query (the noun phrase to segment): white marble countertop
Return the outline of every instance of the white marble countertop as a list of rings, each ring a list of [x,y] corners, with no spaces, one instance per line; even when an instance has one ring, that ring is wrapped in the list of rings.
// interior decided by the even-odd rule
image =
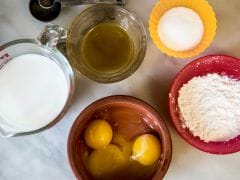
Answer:
[[[176,132],[173,128],[170,122],[167,111],[167,96],[170,85],[177,71],[192,60],[184,60],[174,59],[162,54],[154,45],[149,37],[147,54],[143,63],[136,73],[126,80],[112,84],[98,84],[91,81],[84,77],[76,76],[77,86],[76,95],[73,103],[65,117],[53,127],[38,134],[20,137],[5,139],[0,138],[0,180],[27,180],[31,179],[38,180],[50,180],[54,179],[63,180],[68,180],[75,179],[68,164],[66,149],[67,139],[70,128],[77,115],[90,103],[102,97],[117,94],[121,94],[132,95],[146,101],[152,105],[162,113],[166,117],[166,121],[170,130],[173,143],[173,155],[170,167],[165,178],[167,180],[207,179],[212,180],[229,180],[240,179],[240,153],[221,156],[208,154],[200,151],[192,147],[183,140]],[[218,28],[216,37],[211,47],[200,56],[208,54],[228,54],[240,58],[240,0],[209,0],[216,13],[218,21]],[[22,38],[35,38],[44,26],[46,24],[34,19],[30,14],[28,8],[29,0],[0,0],[0,45],[12,40]],[[130,0],[126,7],[141,17],[147,29],[149,15],[153,7],[157,0]],[[78,14],[85,6],[78,7],[64,8],[61,14],[54,22],[64,27],[68,25],[74,16]]]

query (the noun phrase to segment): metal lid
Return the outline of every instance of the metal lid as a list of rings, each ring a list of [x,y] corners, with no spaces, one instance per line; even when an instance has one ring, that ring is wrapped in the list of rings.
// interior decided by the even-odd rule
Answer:
[[[56,2],[51,0],[40,0],[41,1],[41,5],[38,0],[30,0],[29,7],[31,14],[36,18],[41,21],[49,21],[53,20],[60,14],[61,10],[61,4],[60,2]]]

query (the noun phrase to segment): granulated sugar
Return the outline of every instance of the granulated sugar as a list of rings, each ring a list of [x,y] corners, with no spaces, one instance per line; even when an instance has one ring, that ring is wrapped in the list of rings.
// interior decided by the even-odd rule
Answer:
[[[198,136],[202,140],[206,142],[213,141],[226,141],[232,139],[240,134],[240,81],[235,80],[230,78],[226,76],[222,76],[217,74],[210,74],[200,77],[195,77],[182,87],[179,92],[178,103],[180,110],[181,115],[184,122],[184,126],[192,132],[194,136]]]

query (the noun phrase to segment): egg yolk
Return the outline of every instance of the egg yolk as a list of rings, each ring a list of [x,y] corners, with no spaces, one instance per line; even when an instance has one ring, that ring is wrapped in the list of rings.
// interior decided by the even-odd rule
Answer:
[[[119,134],[115,134],[113,137],[113,139],[112,143],[119,147],[119,148],[123,154],[126,158],[127,159],[129,160],[131,155],[132,147],[132,143],[131,141],[127,141],[123,135]]]
[[[134,141],[132,149],[132,154],[131,158],[134,160],[138,161],[140,164],[145,165],[151,165],[158,161],[159,158],[161,153],[161,146],[159,140],[154,136],[150,134],[145,134],[141,136],[140,136]]]
[[[88,159],[88,169],[90,173],[94,178],[101,179],[109,179],[110,177],[114,177],[115,174],[118,174],[118,172],[121,172],[127,162],[127,160],[124,156],[124,155],[121,151],[116,145],[110,144],[101,149],[94,150],[90,155]]]
[[[90,123],[84,133],[84,137],[86,144],[90,147],[94,149],[97,149],[102,148],[110,143],[112,139],[113,134],[111,126],[104,120],[94,120],[94,121]]]

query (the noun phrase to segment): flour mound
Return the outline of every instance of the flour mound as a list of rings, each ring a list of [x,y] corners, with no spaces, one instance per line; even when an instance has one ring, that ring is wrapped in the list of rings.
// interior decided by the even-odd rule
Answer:
[[[179,92],[178,103],[181,115],[184,123],[184,127],[188,128],[194,136],[198,136],[202,140],[206,142],[213,141],[226,141],[234,138],[240,134],[240,81],[216,74],[210,74],[200,77],[195,77],[191,79],[188,83],[183,85]]]

